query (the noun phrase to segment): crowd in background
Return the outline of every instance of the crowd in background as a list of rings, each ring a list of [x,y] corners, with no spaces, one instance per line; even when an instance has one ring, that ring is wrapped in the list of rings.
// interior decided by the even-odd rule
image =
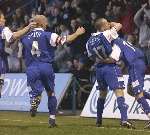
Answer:
[[[106,18],[110,21],[120,22],[123,26],[122,30],[119,33],[119,35],[143,50],[145,54],[145,59],[147,66],[147,73],[149,73],[150,67],[150,0],[25,0],[27,1],[17,0],[12,2],[12,0],[6,0],[7,4],[3,11],[5,13],[7,21],[7,25],[14,31],[23,27],[28,24],[30,18],[35,16],[37,14],[43,14],[48,17],[49,25],[48,30],[55,32],[63,36],[73,33],[79,26],[84,26],[86,30],[86,34],[83,35],[69,45],[66,45],[58,47],[55,52],[56,53],[54,62],[55,72],[70,72],[74,74],[78,78],[89,78],[88,74],[94,69],[92,61],[89,60],[86,54],[86,49],[85,45],[90,33],[95,32],[94,23],[97,18],[102,17]],[[15,45],[10,48],[6,48],[8,55],[8,62],[9,72],[24,72],[25,68],[22,58],[17,57],[18,47]],[[123,72],[126,73],[126,71],[122,63]],[[18,44],[17,40],[14,44]]]
[[[86,29],[86,33],[78,38],[70,44],[66,44],[63,46],[58,46],[55,51],[55,59],[53,64],[55,72],[68,73],[73,73],[79,82],[79,86],[84,84],[88,84],[94,82],[95,78],[94,73],[94,63],[87,57],[86,48],[86,43],[92,32],[95,32],[94,23],[97,18],[102,17],[107,19],[110,21],[120,22],[123,26],[119,34],[123,38],[124,38],[143,51],[145,55],[145,61],[147,65],[146,73],[149,74],[150,72],[150,0],[14,0],[8,0],[2,1],[0,0],[0,8],[4,13],[6,17],[7,21],[7,25],[13,31],[20,29],[28,24],[31,17],[33,17],[38,14],[44,14],[48,19],[49,25],[47,31],[55,32],[60,35],[65,36],[72,33],[76,31],[77,27],[82,26]],[[22,58],[18,56],[18,47],[19,41],[15,41],[10,48],[5,49],[8,55],[8,72],[25,72],[25,67],[24,62]],[[87,93],[83,96],[81,91],[77,93],[79,101],[79,107],[83,107],[81,104],[82,102],[83,106],[86,99],[82,97],[88,97]],[[124,64],[121,61],[120,64],[124,74],[127,74],[126,69]],[[86,85],[86,89],[87,88],[91,90],[90,85]]]

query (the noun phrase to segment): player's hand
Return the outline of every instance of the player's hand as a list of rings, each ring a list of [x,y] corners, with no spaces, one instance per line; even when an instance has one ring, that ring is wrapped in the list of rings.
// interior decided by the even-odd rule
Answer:
[[[77,34],[75,35],[79,35],[77,36],[84,34],[85,33],[85,29],[82,27],[78,27],[78,28],[75,33]]]
[[[37,23],[35,22],[30,22],[28,26],[26,26],[30,29],[36,28],[37,27]]]

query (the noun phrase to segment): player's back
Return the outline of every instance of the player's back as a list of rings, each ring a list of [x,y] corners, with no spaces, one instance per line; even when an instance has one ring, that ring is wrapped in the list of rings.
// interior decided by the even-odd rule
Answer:
[[[91,36],[87,42],[86,47],[87,51],[89,56],[92,56],[100,58],[100,57],[105,58],[107,58],[110,53],[111,53],[112,49],[111,44],[107,41],[103,35],[103,33],[99,33],[98,35],[91,35]]]
[[[25,60],[27,66],[32,63],[34,62],[38,62],[51,63],[53,61],[54,57],[54,46],[53,48],[50,44],[51,32],[46,32],[42,29],[38,28],[36,29],[35,29],[24,36],[21,40],[21,42],[23,46],[23,56]]]
[[[126,64],[131,65],[133,63],[134,63],[135,60],[139,58],[144,58],[144,55],[142,51],[138,48],[133,45],[125,40],[120,38],[115,39],[113,42],[112,41],[113,45],[116,45],[120,48],[121,52],[121,57],[120,55],[121,59],[122,59],[124,60]]]

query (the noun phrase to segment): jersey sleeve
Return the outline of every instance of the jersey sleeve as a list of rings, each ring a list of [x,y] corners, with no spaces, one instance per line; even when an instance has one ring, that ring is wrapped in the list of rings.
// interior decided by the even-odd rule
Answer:
[[[117,61],[119,61],[120,60],[121,50],[115,43],[112,48],[112,54],[111,52],[110,57]]]
[[[50,38],[50,42],[51,46],[54,46],[55,47],[59,45],[63,45],[67,40],[67,36],[64,36],[62,37],[55,33],[52,33]]]
[[[5,27],[2,32],[2,37],[4,40],[5,38],[7,42],[12,42],[13,40],[13,32],[7,27]]]
[[[113,27],[109,30],[107,30],[103,32],[103,34],[105,37],[109,42],[110,43],[112,43],[110,42],[118,37],[118,34],[115,28],[116,27]]]

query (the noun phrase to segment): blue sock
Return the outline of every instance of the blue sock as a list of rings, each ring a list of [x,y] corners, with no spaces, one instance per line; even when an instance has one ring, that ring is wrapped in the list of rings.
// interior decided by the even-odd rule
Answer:
[[[48,99],[48,104],[49,114],[52,115],[56,115],[56,110],[57,104],[57,100],[55,96],[49,96]]]
[[[127,116],[127,112],[128,106],[125,102],[125,98],[123,97],[117,97],[117,101],[118,107],[120,111],[121,117],[121,121],[127,121],[128,117]]]
[[[147,114],[149,114],[150,112],[150,107],[148,103],[145,98],[146,97],[142,97],[138,99],[137,98],[137,102],[142,105],[143,111]]]
[[[101,122],[102,118],[102,116],[104,108],[105,99],[103,98],[98,98],[97,103],[97,122]]]
[[[150,93],[149,93],[145,91],[143,91],[144,97],[146,99],[150,99]]]

